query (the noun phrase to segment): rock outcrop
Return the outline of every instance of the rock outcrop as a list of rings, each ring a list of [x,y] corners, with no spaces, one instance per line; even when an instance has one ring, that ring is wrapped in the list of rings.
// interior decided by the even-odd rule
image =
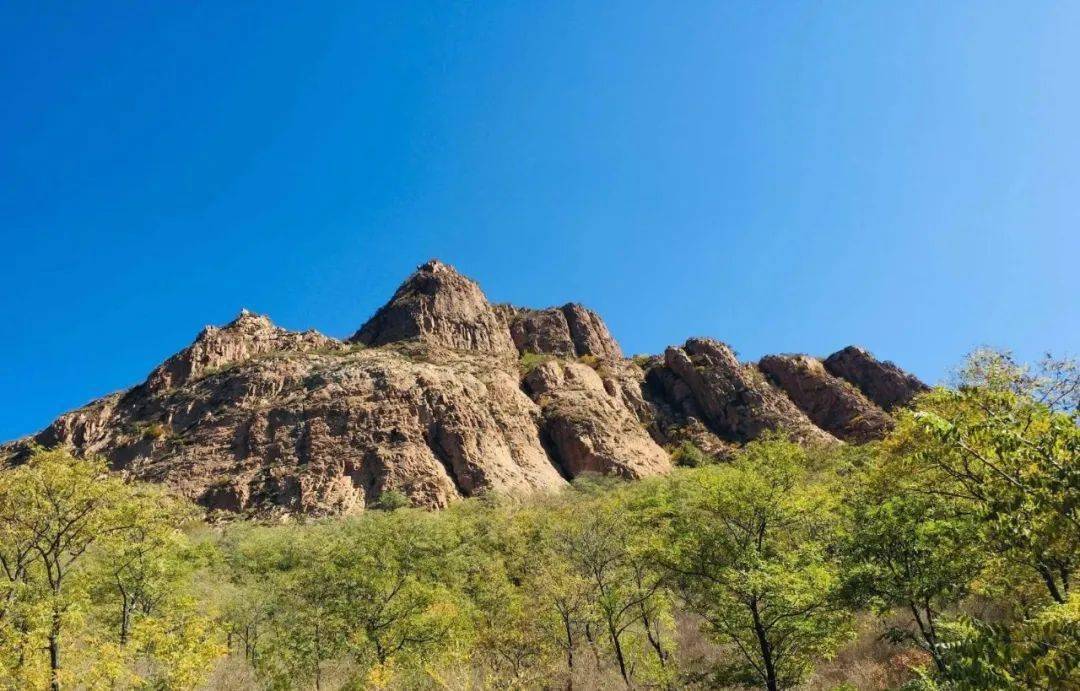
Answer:
[[[760,372],[751,366],[740,363],[727,345],[713,339],[691,338],[681,347],[669,347],[665,353],[665,365],[678,379],[679,383],[672,385],[676,400],[688,415],[701,418],[719,436],[739,442],[751,441],[767,431],[779,431],[801,441],[817,443],[836,442],[834,437],[816,426],[781,392],[771,386]],[[693,406],[688,408],[686,402],[692,402]]]
[[[384,305],[349,341],[374,346],[416,339],[447,347],[491,354],[516,356],[517,352],[503,321],[489,303],[477,284],[459,273],[452,267],[434,259],[424,264],[400,286],[390,301]]]
[[[221,328],[208,326],[198,335],[193,344],[168,359],[148,376],[145,385],[150,391],[161,391],[183,384],[229,365],[266,354],[301,352],[340,346],[338,341],[311,330],[300,333],[291,332],[273,325],[267,317],[253,314],[245,309],[232,322]]]
[[[707,453],[719,458],[728,457],[738,447],[734,442],[722,438],[710,429],[689,385],[664,363],[664,357],[653,357],[647,365],[643,388],[644,397],[651,407],[654,434],[664,445],[673,447],[688,442],[700,448]]]
[[[592,367],[580,363],[551,360],[538,366],[524,378],[525,388],[540,406],[542,413],[541,434],[566,475],[572,479],[585,472],[614,475],[634,479],[666,472],[671,468],[669,456],[650,436],[635,413],[617,391],[609,392],[599,374]]]
[[[832,374],[854,384],[868,398],[886,411],[891,411],[898,406],[906,405],[916,395],[928,389],[926,385],[911,374],[905,372],[891,362],[877,360],[866,350],[856,346],[849,346],[825,358],[824,366]]]
[[[801,409],[815,425],[844,441],[860,443],[882,438],[892,427],[892,420],[881,408],[869,400],[851,384],[829,373],[818,359],[804,355],[773,355],[762,358],[758,364],[759,369]]]
[[[595,313],[579,304],[570,303],[561,307],[538,310],[509,307],[504,308],[512,339],[518,351],[552,355],[569,358],[585,356],[618,359],[622,357],[621,350],[602,319]]]
[[[478,285],[435,260],[421,266],[349,341],[343,342],[314,332],[292,333],[246,311],[224,327],[206,327],[192,343],[151,372],[144,383],[63,415],[36,436],[0,446],[0,464],[22,461],[36,444],[104,456],[115,470],[141,480],[161,482],[210,509],[253,514],[345,514],[365,509],[390,490],[405,494],[414,505],[435,508],[485,492],[517,494],[556,490],[584,472],[638,478],[670,471],[669,449],[687,441],[720,458],[771,429],[810,443],[860,442],[882,436],[891,422],[885,412],[924,387],[918,380],[858,349],[845,349],[822,364],[810,358],[766,357],[757,367],[739,362],[728,346],[710,339],[692,339],[659,357],[627,359],[598,315],[576,304],[540,310],[490,305]]]
[[[418,506],[443,507],[455,498],[489,490],[510,493],[558,488],[565,482],[542,445],[538,428],[540,410],[520,389],[516,371],[492,366],[492,359],[422,344],[405,347],[283,354],[271,359],[253,359],[164,392],[134,390],[125,397],[113,396],[62,417],[36,439],[47,446],[62,444],[107,457],[113,466],[139,478],[164,482],[209,508],[257,512],[348,513],[373,503],[384,490],[400,491]]]

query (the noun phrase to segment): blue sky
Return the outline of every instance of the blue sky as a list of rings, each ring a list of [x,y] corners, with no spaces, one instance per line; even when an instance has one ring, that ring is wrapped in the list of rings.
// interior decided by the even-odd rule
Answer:
[[[1024,358],[1080,350],[1076,279],[1080,256],[1080,3],[970,2],[462,3],[9,3],[0,6],[0,215],[4,264],[0,308],[0,440],[35,431],[65,410],[134,383],[208,324],[226,322],[242,307],[269,314],[280,325],[350,335],[416,265],[434,255],[477,279],[492,300],[544,307],[576,299],[600,311],[628,352],[657,352],[694,334],[722,338],[746,358],[787,350],[823,354],[855,342],[936,382],[979,343],[1011,348]]]

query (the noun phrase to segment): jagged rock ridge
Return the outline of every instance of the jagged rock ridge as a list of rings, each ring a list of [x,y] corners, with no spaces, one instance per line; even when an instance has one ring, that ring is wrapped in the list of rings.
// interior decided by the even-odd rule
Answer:
[[[438,260],[432,260],[422,265],[401,285],[390,301],[383,306],[349,341],[375,346],[418,338],[448,347],[494,354],[516,354],[516,350],[503,321],[489,303],[477,284]]]
[[[513,494],[553,490],[585,472],[640,478],[670,470],[669,447],[689,440],[718,457],[772,429],[808,443],[862,442],[882,436],[892,422],[884,410],[903,404],[926,385],[887,363],[880,363],[862,349],[845,349],[822,362],[809,358],[765,358],[756,366],[739,362],[728,346],[710,339],[692,339],[656,358],[627,360],[600,317],[579,304],[536,310],[490,304],[477,284],[435,259],[418,268],[379,311],[345,343],[312,331],[293,333],[245,311],[223,328],[207,327],[191,344],[152,371],[144,383],[124,393],[110,395],[64,415],[39,434],[0,447],[0,457],[18,463],[34,444],[71,446],[79,454],[103,454],[116,469],[137,478],[165,483],[208,508],[247,513],[343,514],[363,510],[389,489],[403,493],[417,506],[443,507],[458,498],[490,491]],[[522,373],[517,356],[528,353],[531,370]]]
[[[880,407],[868,399],[852,384],[829,373],[820,360],[804,355],[771,355],[760,359],[758,368],[803,411],[814,424],[842,440],[859,443],[881,438],[892,428],[892,420]]]
[[[579,304],[570,303],[561,307],[538,310],[502,306],[514,345],[519,352],[545,353],[563,357],[589,356],[618,359],[622,357],[622,351],[602,320],[597,314]]]
[[[925,384],[912,375],[902,370],[891,362],[877,360],[866,350],[856,346],[849,346],[825,358],[824,366],[830,373],[850,382],[860,389],[869,399],[887,411],[906,404],[917,394],[928,389]]]

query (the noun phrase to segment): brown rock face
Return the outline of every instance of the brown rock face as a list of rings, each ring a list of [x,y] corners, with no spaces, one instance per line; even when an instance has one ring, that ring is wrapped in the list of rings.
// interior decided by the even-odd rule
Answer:
[[[499,355],[517,355],[504,322],[498,316],[476,283],[458,273],[454,268],[433,259],[422,266],[400,286],[390,301],[383,306],[349,341],[375,346],[410,340],[420,340],[445,347]]]
[[[663,358],[654,357],[646,369],[643,390],[645,399],[651,407],[653,415],[654,435],[661,443],[670,446],[676,446],[689,441],[706,452],[719,458],[729,457],[738,446],[728,440],[722,439],[706,425],[704,415],[700,409],[689,386],[664,364]]]
[[[767,430],[780,430],[807,442],[861,441],[878,437],[890,425],[889,417],[853,387],[881,406],[899,405],[925,386],[911,376],[854,348],[845,349],[822,364],[806,357],[770,357],[756,366],[740,363],[727,345],[708,339],[692,339],[656,358],[627,360],[598,315],[576,304],[541,310],[491,306],[475,283],[434,260],[420,267],[347,344],[311,331],[295,334],[247,311],[222,328],[208,327],[188,346],[151,372],[143,384],[67,413],[34,437],[0,446],[0,465],[27,457],[33,443],[107,457],[113,468],[137,479],[164,483],[208,508],[264,515],[284,513],[341,514],[362,510],[390,490],[404,493],[415,505],[435,508],[484,491],[517,494],[558,489],[583,472],[637,478],[668,472],[671,460],[663,447],[690,441],[709,453],[723,457]],[[518,351],[552,356],[523,377],[519,370]],[[587,355],[589,364],[571,360]]]
[[[727,345],[711,339],[694,338],[687,341],[683,348],[669,347],[665,353],[665,365],[680,381],[671,385],[676,403],[687,410],[686,402],[693,401],[692,411],[703,418],[710,428],[724,438],[740,442],[750,441],[770,430],[780,430],[799,440],[809,442],[836,442],[835,438],[814,425],[784,394],[771,386],[760,372],[751,366],[741,364]]]
[[[854,346],[849,346],[825,358],[824,366],[830,373],[855,385],[872,401],[887,411],[892,411],[895,407],[907,404],[917,394],[928,389],[927,385],[912,375],[903,371],[891,362],[876,360],[867,350]]]
[[[224,327],[206,327],[197,337],[193,344],[168,359],[148,376],[145,385],[150,391],[162,391],[175,386],[179,386],[227,365],[270,353],[301,352],[338,346],[340,342],[313,331],[299,333],[291,332],[273,325],[267,317],[253,314],[244,309],[237,318]]]
[[[777,386],[818,426],[842,440],[860,443],[883,438],[893,426],[891,418],[879,407],[868,399],[851,384],[828,373],[818,359],[804,355],[773,355],[762,358],[758,364],[759,369]]]
[[[539,408],[519,389],[517,373],[493,359],[416,343],[410,347],[288,353],[248,360],[231,368],[165,391],[135,389],[124,397],[112,396],[66,415],[38,436],[38,443],[68,445],[83,453],[102,453],[115,467],[141,479],[164,482],[209,508],[260,512],[347,513],[362,509],[386,490],[402,491],[418,506],[443,507],[455,498],[489,490],[515,494],[555,488],[566,484],[539,441]]]
[[[561,307],[536,310],[521,308],[505,308],[511,337],[518,351],[548,354],[570,358],[588,355],[597,357],[618,359],[622,357],[621,350],[600,317],[581,305],[571,303]]]
[[[553,360],[542,364],[526,376],[524,385],[541,407],[543,419],[541,429],[546,442],[566,475],[572,478],[585,472],[611,474],[629,478],[639,478],[666,472],[671,468],[669,455],[656,444],[618,392],[609,392],[599,374],[587,365]]]

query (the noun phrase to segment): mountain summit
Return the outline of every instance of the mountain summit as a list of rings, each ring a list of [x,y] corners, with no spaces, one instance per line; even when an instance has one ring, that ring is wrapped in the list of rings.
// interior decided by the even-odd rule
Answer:
[[[444,507],[457,498],[487,491],[515,493],[556,489],[584,472],[638,478],[668,472],[671,447],[687,441],[720,456],[772,429],[811,444],[859,443],[882,437],[892,425],[889,413],[926,387],[914,377],[854,346],[820,360],[804,355],[769,356],[758,363],[743,363],[719,340],[695,338],[656,357],[626,359],[600,316],[578,304],[539,310],[491,304],[476,283],[436,259],[418,267],[383,307],[346,342],[314,332],[291,332],[245,310],[229,325],[205,328],[190,345],[153,370],[144,383],[61,416],[40,434],[0,446],[0,457],[17,464],[34,445],[71,447],[78,454],[103,454],[115,469],[140,479],[162,482],[210,509],[265,515],[281,513],[344,514],[375,504],[387,490],[402,493],[416,506]]]

